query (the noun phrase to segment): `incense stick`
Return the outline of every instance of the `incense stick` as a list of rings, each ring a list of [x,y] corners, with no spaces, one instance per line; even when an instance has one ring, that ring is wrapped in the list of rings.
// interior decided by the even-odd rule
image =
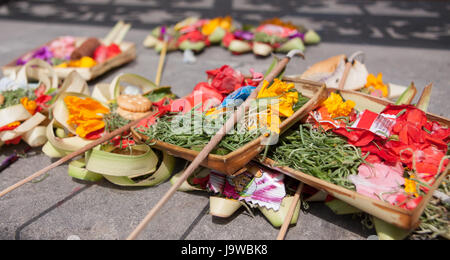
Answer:
[[[344,90],[345,84],[349,75],[349,73],[352,67],[355,63],[357,58],[359,57],[363,57],[361,58],[364,59],[364,53],[360,51],[358,51],[351,55],[349,59],[347,61],[345,65],[345,68],[341,79],[339,83],[338,89],[340,90]]]
[[[161,51],[161,54],[158,66],[157,73],[155,80],[155,84],[158,86],[160,86],[162,75],[163,70],[168,47],[168,42],[167,35],[164,35],[164,42],[163,47]]]

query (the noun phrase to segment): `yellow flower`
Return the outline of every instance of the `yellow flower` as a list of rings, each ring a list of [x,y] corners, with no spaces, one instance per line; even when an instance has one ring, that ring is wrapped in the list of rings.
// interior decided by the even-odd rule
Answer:
[[[11,123],[7,125],[8,128],[13,127],[17,127],[21,125],[21,122],[17,121],[12,123]]]
[[[212,108],[206,112],[206,116],[213,115],[217,113],[216,109],[217,110],[214,106],[213,108]]]
[[[275,18],[263,21],[261,24],[263,25],[266,24],[276,25],[291,29],[295,29],[296,30],[298,29],[297,26],[296,26],[290,22],[285,22],[280,19],[280,18],[277,17]]]
[[[218,109],[215,107],[213,108],[212,108],[206,112],[206,116],[210,116],[212,120],[213,119],[217,119],[218,117],[218,116],[222,115],[227,112],[227,109],[225,108]]]
[[[295,87],[296,86],[292,83],[289,84],[278,79],[275,79],[273,84],[269,87],[269,82],[265,81],[262,88],[258,94],[258,98],[274,97],[283,95],[284,94]]]
[[[85,68],[89,68],[93,67],[97,65],[97,62],[93,59],[91,57],[85,56],[78,60],[74,60],[70,61],[65,65],[60,65],[62,68],[67,67]]]
[[[381,91],[383,96],[386,97],[388,96],[388,86],[383,83],[382,76],[383,76],[382,73],[379,73],[376,78],[373,74],[369,74],[369,75],[367,78],[367,82],[365,86],[365,88],[369,89],[370,92],[372,92],[376,90],[380,90]]]
[[[77,135],[84,138],[85,137],[90,133],[103,129],[105,126],[105,125],[104,121],[98,120],[87,120],[89,121],[84,121],[80,123],[76,129],[76,131]]]
[[[34,115],[35,112],[37,107],[37,103],[35,101],[31,100],[30,101],[27,97],[23,97],[20,101],[21,103],[25,108],[31,115]]]
[[[271,111],[269,111],[267,115],[260,118],[260,126],[263,127],[267,127],[270,131],[278,134],[280,133],[280,129],[279,127],[281,123],[281,121],[278,115],[275,114]]]
[[[198,22],[199,18],[195,17],[189,17],[184,20],[178,23],[174,26],[174,29],[177,31],[179,31],[185,27],[190,26]]]
[[[216,29],[216,28],[220,27],[227,31],[230,31],[232,24],[232,18],[229,16],[228,16],[224,18],[220,17],[215,18],[211,20],[202,27],[202,34],[206,35],[207,36],[211,35]]]
[[[60,64],[54,67],[58,68],[68,68],[68,64],[64,62],[65,63],[63,63]]]
[[[406,193],[410,194],[414,194],[414,195],[416,198],[420,196],[419,195],[417,191],[417,182],[411,179],[405,178],[405,187],[404,189]],[[413,176],[412,174],[411,178],[415,178],[414,174]]]
[[[262,88],[258,94],[257,99],[266,98],[278,97],[278,102],[271,105],[271,111],[278,111],[280,116],[287,117],[291,116],[294,112],[293,107],[298,101],[298,92],[290,90],[295,89],[295,85],[292,83],[289,84],[278,79],[275,79],[273,84],[269,87],[269,83],[265,80]]]
[[[354,101],[348,100],[345,103],[342,98],[339,94],[333,93],[332,92],[330,96],[329,97],[323,104],[327,109],[332,118],[347,116],[351,113],[353,109],[356,105]]]
[[[255,130],[257,127],[262,128],[264,128],[274,133],[280,134],[280,129],[279,127],[281,123],[281,120],[278,115],[278,114],[273,113],[270,109],[264,113],[258,114],[257,117],[257,123],[250,126],[248,128],[249,131]]]
[[[275,79],[273,84],[269,88],[269,82],[264,81],[262,89],[259,92],[257,97],[258,99],[269,98],[273,98],[276,100],[271,100],[268,104],[267,114],[263,115],[258,115],[259,123],[259,127],[265,127],[272,132],[277,133],[281,133],[279,127],[281,123],[280,117],[291,117],[294,113],[293,107],[298,101],[299,96],[297,91],[292,91],[296,86],[292,83],[289,84],[278,79]]]
[[[220,24],[220,22],[221,18],[215,18],[210,21],[202,27],[202,33],[205,35],[211,35],[214,31]]]

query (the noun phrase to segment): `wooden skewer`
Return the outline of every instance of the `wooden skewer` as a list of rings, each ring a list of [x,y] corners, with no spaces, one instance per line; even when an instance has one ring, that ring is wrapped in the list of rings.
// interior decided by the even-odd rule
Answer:
[[[228,132],[233,128],[236,123],[240,121],[244,114],[244,113],[249,106],[252,100],[256,98],[259,91],[262,87],[262,81],[259,86],[255,89],[243,104],[235,111],[233,115],[217,133],[192,162],[178,180],[161,199],[150,211],[138,226],[129,236],[126,240],[135,240],[157,213],[164,205],[175,193],[178,189],[200,165],[205,160],[209,154],[219,143]],[[266,78],[267,82],[272,82],[275,78],[286,66],[294,55],[300,53],[297,51],[289,53],[283,60],[282,59],[274,69]]]
[[[0,198],[12,191],[16,189],[38,177],[74,158],[85,153],[85,152],[90,150],[99,145],[107,141],[108,141],[116,136],[120,135],[124,132],[129,131],[132,127],[136,125],[142,120],[153,114],[155,112],[148,112],[144,117],[105,135],[105,136],[87,145],[80,150],[74,152],[64,157],[52,164],[48,166],[28,177],[20,181],[13,185],[12,185],[0,192]]]
[[[343,90],[345,86],[346,81],[348,77],[348,75],[353,64],[351,63],[353,62],[348,61],[345,66],[345,69],[342,77],[339,83],[339,90]]]
[[[297,189],[293,200],[282,226],[277,237],[277,240],[284,240],[285,237],[293,216],[298,203],[300,199],[300,196],[304,186],[304,183],[300,183]]]

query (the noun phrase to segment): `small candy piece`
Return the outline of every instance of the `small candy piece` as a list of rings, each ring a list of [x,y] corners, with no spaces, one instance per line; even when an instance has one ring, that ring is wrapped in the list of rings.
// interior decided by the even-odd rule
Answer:
[[[189,49],[186,49],[184,52],[183,58],[183,62],[188,64],[192,64],[196,62],[196,59],[193,51]]]

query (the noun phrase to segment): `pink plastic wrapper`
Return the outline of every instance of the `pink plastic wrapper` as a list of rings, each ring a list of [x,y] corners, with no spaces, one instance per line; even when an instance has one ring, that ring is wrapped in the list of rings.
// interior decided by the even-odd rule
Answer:
[[[225,184],[225,180],[226,176],[220,173],[214,172],[216,171],[211,171],[209,180],[207,185],[207,189],[216,194],[221,193],[223,192]]]
[[[373,168],[365,164],[360,166],[358,175],[352,175],[348,178],[355,184],[357,192],[375,199],[382,199],[392,204],[394,204],[398,195],[403,193],[402,185],[404,185],[405,181],[403,177],[404,169],[400,163],[395,166],[390,166],[379,163],[373,164]]]
[[[252,181],[248,184],[242,192],[236,191],[235,183],[233,181],[233,177],[227,176],[214,172],[211,173],[208,185],[209,190],[216,193],[221,193],[227,197],[246,202],[277,211],[279,210],[282,201],[286,194],[284,182],[284,175],[280,173],[269,171],[265,169],[261,169],[261,173],[260,176],[254,177],[249,173],[243,173],[252,177]]]

